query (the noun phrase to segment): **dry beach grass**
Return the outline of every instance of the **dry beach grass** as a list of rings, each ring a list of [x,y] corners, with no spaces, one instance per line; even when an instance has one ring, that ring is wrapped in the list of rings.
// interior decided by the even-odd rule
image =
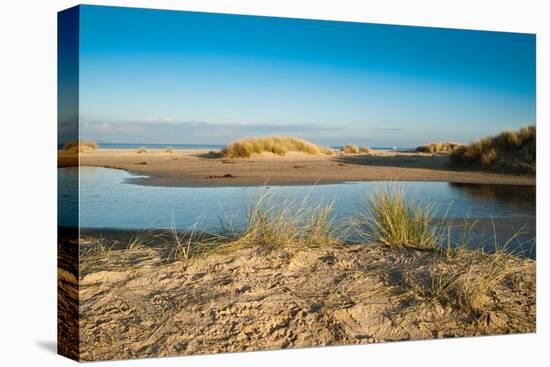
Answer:
[[[464,144],[453,142],[434,142],[429,144],[420,146],[415,149],[416,152],[427,153],[450,153]]]
[[[532,125],[515,131],[504,131],[498,135],[491,137],[487,137],[468,145],[462,146],[454,150],[450,155],[451,162],[456,165],[461,166],[481,167],[499,171],[535,174],[536,170],[536,126]]]
[[[64,150],[71,153],[84,152],[97,149],[97,143],[94,141],[71,141],[66,143],[65,142],[63,149]]]
[[[334,154],[330,148],[318,146],[312,143],[302,139],[294,137],[270,136],[265,137],[246,138],[230,143],[221,150],[221,156],[228,158],[248,158],[255,154],[270,153],[283,156],[290,152],[299,152],[314,155],[327,154],[329,155]]]

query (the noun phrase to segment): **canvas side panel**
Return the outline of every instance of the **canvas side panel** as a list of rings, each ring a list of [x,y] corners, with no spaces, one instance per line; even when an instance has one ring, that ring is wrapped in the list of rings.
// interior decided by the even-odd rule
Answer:
[[[79,20],[79,7],[74,7],[58,13],[58,165],[58,259],[57,263],[58,287],[57,349],[59,354],[75,360],[79,360],[79,300],[78,296],[79,262],[79,176],[78,172],[79,156],[78,144],[74,145],[79,139]]]

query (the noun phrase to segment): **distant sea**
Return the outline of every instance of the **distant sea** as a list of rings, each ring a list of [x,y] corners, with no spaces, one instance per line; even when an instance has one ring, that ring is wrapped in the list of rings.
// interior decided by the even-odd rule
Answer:
[[[220,149],[224,147],[224,145],[216,144],[162,144],[140,143],[107,143],[97,142],[98,148],[113,149],[138,149],[142,147],[152,149],[164,149],[170,147],[176,149],[214,149],[212,150]],[[61,149],[64,147],[61,145],[57,148]]]
[[[106,143],[98,142],[97,144],[99,148],[114,149],[138,149],[142,147],[152,149],[164,149],[170,147],[174,149],[208,149],[217,150],[221,149],[226,145],[220,144],[162,144],[140,143]],[[408,147],[371,147],[371,149],[376,150],[387,150],[410,151],[414,150],[414,148]],[[338,150],[342,147],[338,146],[331,146],[332,149]],[[64,145],[60,145],[57,149],[62,149]]]
[[[413,151],[416,149],[412,147],[370,147],[370,149],[375,150],[387,150],[404,151]]]

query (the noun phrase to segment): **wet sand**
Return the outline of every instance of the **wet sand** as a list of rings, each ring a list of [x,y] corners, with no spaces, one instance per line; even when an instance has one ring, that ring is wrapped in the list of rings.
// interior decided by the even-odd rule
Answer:
[[[332,156],[292,153],[282,157],[271,154],[256,155],[250,158],[229,159],[221,157],[206,150],[173,150],[172,154],[160,149],[149,149],[144,153],[137,153],[138,149],[100,149],[80,153],[80,165],[86,165],[122,169],[133,173],[150,177],[136,178],[133,182],[146,185],[171,186],[217,186],[270,185],[301,185],[339,183],[350,181],[374,181],[378,180],[413,181],[440,181],[462,183],[520,185],[535,185],[536,180],[534,176],[515,175],[457,169],[449,166],[447,155],[389,151],[378,151],[368,155],[345,155],[339,152]],[[58,163],[60,167],[74,166],[77,159],[66,152],[60,151]]]

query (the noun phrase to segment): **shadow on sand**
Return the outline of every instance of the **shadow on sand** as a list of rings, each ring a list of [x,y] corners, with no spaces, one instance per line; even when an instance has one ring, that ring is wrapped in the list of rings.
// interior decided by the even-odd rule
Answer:
[[[219,152],[214,151],[210,151],[207,153],[202,153],[193,155],[198,158],[209,159],[218,159],[223,158],[223,155]]]
[[[340,163],[358,165],[364,165],[380,167],[414,168],[423,168],[427,169],[460,171],[462,170],[456,167],[452,167],[449,163],[448,155],[443,154],[425,155],[420,155],[400,154],[398,153],[394,155],[352,155],[335,157],[334,160]]]

